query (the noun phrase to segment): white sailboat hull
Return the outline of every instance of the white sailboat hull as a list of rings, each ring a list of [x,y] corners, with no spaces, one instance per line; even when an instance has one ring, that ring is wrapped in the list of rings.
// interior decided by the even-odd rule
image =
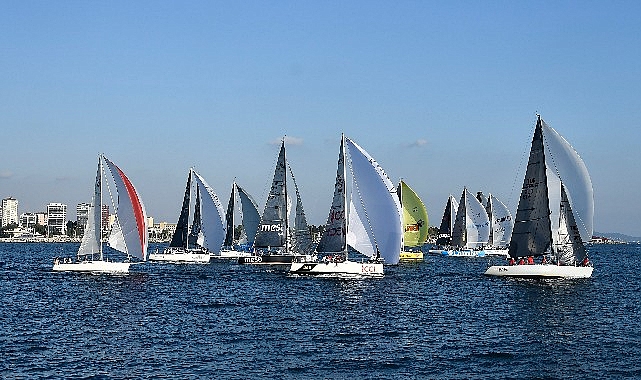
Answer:
[[[100,273],[128,273],[129,269],[130,263],[121,262],[99,261],[79,261],[81,262],[67,263],[54,263],[53,271],[60,272],[77,272]]]
[[[161,254],[160,252],[150,253],[148,257],[149,261],[178,263],[201,263],[205,264],[210,262],[210,253],[200,250],[170,249],[172,248],[164,250]]]
[[[227,260],[236,260],[242,257],[249,257],[253,255],[251,252],[240,251],[232,250],[220,250],[222,251],[218,254],[211,253],[210,255],[212,259]]]
[[[485,257],[487,253],[483,250],[461,249],[463,250],[443,250],[439,253],[443,255],[443,256],[454,257]]]
[[[502,257],[507,258],[509,255],[508,251],[510,251],[506,248],[504,249],[484,249],[483,251],[485,252],[485,256],[496,257]]]
[[[551,264],[535,264],[533,265],[490,266],[486,271],[484,275],[509,277],[532,278],[587,278],[591,277],[594,268],[590,266],[562,266]]]
[[[377,263],[345,261],[341,262],[327,262],[305,263],[292,263],[289,273],[291,275],[321,276],[328,277],[381,277],[384,275],[382,263]]]

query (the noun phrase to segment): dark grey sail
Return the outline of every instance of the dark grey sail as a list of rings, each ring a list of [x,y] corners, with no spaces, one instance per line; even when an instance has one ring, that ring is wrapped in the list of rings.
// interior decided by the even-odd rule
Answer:
[[[254,243],[254,246],[258,248],[281,248],[287,251],[287,232],[288,220],[287,200],[286,177],[286,167],[285,146],[283,141],[278,158],[272,183],[265,207]]]
[[[509,255],[514,258],[530,256],[539,256],[545,254],[550,248],[552,238],[547,178],[542,127],[542,122],[539,116],[532,141],[531,149],[516,216],[512,235],[509,247]]]
[[[346,204],[346,187],[345,183],[346,179],[344,137],[341,141],[335,185],[333,198],[323,235],[316,248],[317,252],[339,253],[347,251],[347,246],[346,239],[347,235]]]
[[[202,247],[202,226],[201,207],[200,188],[201,187],[197,186],[196,191],[196,199],[194,207],[194,213],[191,230],[189,236],[189,244],[188,248],[198,248]]]
[[[292,248],[294,252],[307,254],[311,252],[313,243],[312,242],[311,235],[304,211],[300,194],[290,165],[289,167],[290,173],[295,189],[297,201],[296,202],[296,214],[294,224],[294,231],[292,235],[293,244]]]
[[[467,195],[467,190],[464,186],[464,188],[459,205],[454,225],[452,229],[451,242],[452,246],[463,247],[467,244],[467,226],[466,222],[467,216]]]
[[[587,257],[587,252],[582,240],[581,235],[574,216],[566,193],[565,186],[561,185],[561,192],[560,216],[559,231],[559,236],[558,240],[554,245],[554,254],[558,261],[562,265],[574,265],[579,263]]]
[[[493,205],[493,200],[492,202],[493,197],[490,193],[487,198],[485,203],[481,203],[485,205],[486,212],[490,221],[490,232],[488,240],[488,246],[494,246],[494,228]],[[477,199],[479,199],[479,194],[484,195],[480,192],[478,193],[477,194]]]
[[[176,228],[169,246],[172,247],[186,247],[188,239],[189,231],[189,215],[190,201],[192,174],[191,169],[189,172],[185,191],[180,215],[177,223]]]
[[[252,197],[242,188],[236,184],[236,188],[241,202],[242,214],[242,223],[245,236],[247,240],[246,243],[249,246],[253,246],[258,227],[260,224],[260,217],[256,203]]]
[[[439,237],[436,241],[436,245],[450,245],[454,219],[452,218],[453,212],[453,197],[449,196],[439,229]]]
[[[226,213],[226,224],[227,226],[225,239],[223,245],[225,247],[232,247],[234,244],[234,230],[235,226],[234,219],[235,195],[235,181],[232,185],[232,188],[228,205]]]

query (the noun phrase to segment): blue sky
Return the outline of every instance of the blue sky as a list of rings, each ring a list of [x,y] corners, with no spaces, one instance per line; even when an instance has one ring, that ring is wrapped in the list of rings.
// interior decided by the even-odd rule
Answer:
[[[226,203],[234,176],[263,207],[282,136],[290,136],[287,155],[295,173],[310,224],[324,224],[331,199],[341,131],[375,156],[394,182],[403,178],[426,202],[432,226],[439,223],[448,194],[459,197],[463,187],[492,193],[515,210],[537,111],[578,150],[591,174],[595,196],[595,230],[641,236],[641,203],[635,195],[641,184],[641,127],[641,2],[631,1],[432,2],[428,1],[258,1],[236,2],[194,1],[121,1],[99,2],[67,1],[0,1],[0,197],[14,196],[20,201],[19,212],[40,211],[50,202],[63,202],[71,205],[90,200],[98,153],[104,153],[128,174],[155,220],[176,221],[188,168],[194,165]]]

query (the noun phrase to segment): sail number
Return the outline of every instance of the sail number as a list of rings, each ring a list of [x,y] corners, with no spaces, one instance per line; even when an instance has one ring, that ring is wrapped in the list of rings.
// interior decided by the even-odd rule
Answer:
[[[326,230],[325,233],[328,236],[340,236],[345,235],[344,228],[342,227],[334,227],[336,228],[331,228]]]
[[[330,213],[329,218],[329,222],[330,224],[334,222],[335,221],[341,220],[345,220],[345,212],[340,210],[332,210]]]
[[[372,265],[364,265],[366,264],[362,265],[362,269],[361,272],[364,273],[376,273],[376,266]]]
[[[282,225],[280,224],[274,224],[270,225],[264,224],[260,226],[260,231],[263,232],[282,232],[283,230]]]

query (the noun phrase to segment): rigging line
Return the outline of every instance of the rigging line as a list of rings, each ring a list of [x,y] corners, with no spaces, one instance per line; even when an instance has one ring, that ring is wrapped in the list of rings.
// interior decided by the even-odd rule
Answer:
[[[532,129],[527,142],[523,144],[525,148],[521,156],[521,159],[515,176],[510,194],[510,197],[508,202],[510,210],[518,210],[518,204],[520,200],[520,194],[522,189],[519,190],[519,196],[515,197],[516,188],[519,178],[524,178],[526,170],[522,170],[525,165],[526,167],[529,160],[529,154],[531,147],[531,140],[535,130],[536,126]],[[516,205],[513,204],[515,198],[516,200]],[[523,172],[523,176],[518,175]]]

